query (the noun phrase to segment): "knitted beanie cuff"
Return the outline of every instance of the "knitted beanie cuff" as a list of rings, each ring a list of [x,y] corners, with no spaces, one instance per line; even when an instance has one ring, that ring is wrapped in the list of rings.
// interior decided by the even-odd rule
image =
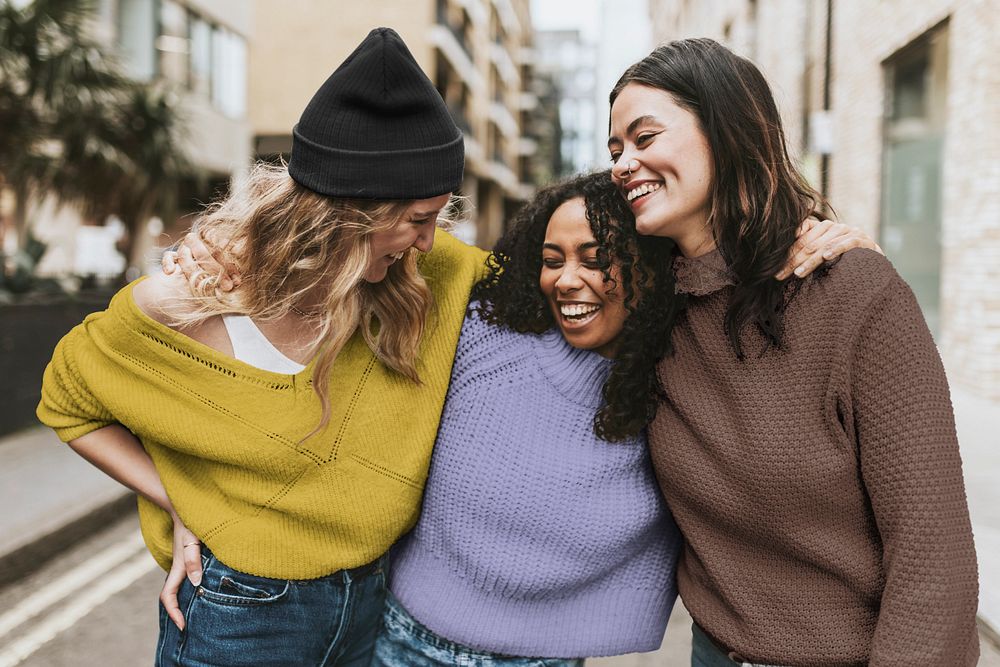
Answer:
[[[464,137],[461,133],[452,141],[437,146],[408,149],[364,151],[341,149],[321,145],[302,135],[297,124],[292,130],[294,139],[292,153],[288,166],[289,175],[302,186],[326,196],[368,199],[427,199],[458,190],[462,182],[464,162]]]

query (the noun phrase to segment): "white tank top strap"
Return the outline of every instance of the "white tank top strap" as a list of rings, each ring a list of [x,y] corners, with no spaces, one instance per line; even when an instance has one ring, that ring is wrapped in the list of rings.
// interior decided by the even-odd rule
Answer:
[[[306,367],[289,358],[277,349],[263,334],[250,317],[243,315],[230,315],[222,315],[223,322],[226,328],[232,345],[234,357],[239,360],[263,370],[286,374],[296,374]]]

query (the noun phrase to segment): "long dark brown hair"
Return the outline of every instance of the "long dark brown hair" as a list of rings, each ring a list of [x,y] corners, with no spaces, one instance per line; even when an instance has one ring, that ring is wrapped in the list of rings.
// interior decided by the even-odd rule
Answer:
[[[800,175],[788,155],[781,120],[769,86],[758,67],[711,39],[685,39],[664,44],[626,70],[609,95],[612,106],[624,87],[633,82],[668,92],[677,104],[695,114],[706,137],[714,162],[709,221],[717,246],[737,280],[725,319],[725,330],[738,357],[745,357],[739,335],[746,325],[754,324],[765,337],[765,347],[781,347],[783,310],[787,302],[786,285],[772,277],[784,266],[801,221],[821,210],[824,200]]]

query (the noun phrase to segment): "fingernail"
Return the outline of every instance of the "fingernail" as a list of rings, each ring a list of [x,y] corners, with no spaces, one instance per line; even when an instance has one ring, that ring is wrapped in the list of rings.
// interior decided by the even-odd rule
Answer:
[[[797,276],[801,277],[805,272],[805,268],[801,266],[797,268],[796,268],[794,272]]]
[[[202,580],[202,572],[195,572],[190,575],[190,581],[195,587],[199,586]]]
[[[823,256],[826,259],[831,259],[834,255],[833,251],[832,250],[831,250],[824,251]]]

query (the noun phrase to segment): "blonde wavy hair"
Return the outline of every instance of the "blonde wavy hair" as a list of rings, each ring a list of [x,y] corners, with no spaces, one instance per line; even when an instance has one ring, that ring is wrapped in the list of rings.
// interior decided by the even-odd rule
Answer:
[[[384,280],[369,284],[363,279],[371,259],[369,235],[398,224],[413,201],[336,198],[320,195],[296,183],[289,175],[286,167],[257,163],[244,184],[226,199],[209,206],[198,218],[193,228],[209,247],[222,251],[239,270],[243,280],[238,288],[227,294],[213,288],[191,287],[191,295],[163,308],[165,313],[180,327],[199,322],[213,315],[235,313],[263,321],[281,318],[307,298],[318,318],[315,336],[309,345],[316,350],[313,387],[323,406],[322,418],[312,435],[326,426],[331,415],[326,378],[339,352],[359,327],[369,348],[381,362],[418,384],[417,357],[422,336],[433,305],[432,294],[417,267],[417,251],[409,248],[404,257],[390,266]],[[438,217],[445,224],[453,218],[456,208],[452,200]]]

